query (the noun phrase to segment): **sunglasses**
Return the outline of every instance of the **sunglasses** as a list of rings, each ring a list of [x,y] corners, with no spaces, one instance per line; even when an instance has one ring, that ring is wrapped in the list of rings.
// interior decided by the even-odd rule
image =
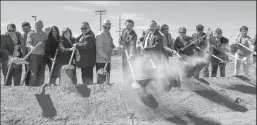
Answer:
[[[104,27],[104,29],[111,29],[111,27]]]
[[[88,28],[89,27],[86,27],[82,28],[79,29],[83,30],[87,30]]]
[[[198,29],[198,31],[203,31],[203,29]]]
[[[187,32],[178,32],[181,34],[185,34]]]
[[[15,32],[15,30],[8,30],[8,32]]]

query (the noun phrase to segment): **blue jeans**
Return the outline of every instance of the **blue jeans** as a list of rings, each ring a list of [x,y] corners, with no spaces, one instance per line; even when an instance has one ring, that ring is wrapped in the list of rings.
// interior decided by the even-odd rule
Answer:
[[[40,86],[44,84],[45,74],[45,69],[46,65],[45,61],[44,56],[38,55],[30,55],[30,58],[29,63],[31,71],[30,78],[30,84],[28,85],[33,86]]]

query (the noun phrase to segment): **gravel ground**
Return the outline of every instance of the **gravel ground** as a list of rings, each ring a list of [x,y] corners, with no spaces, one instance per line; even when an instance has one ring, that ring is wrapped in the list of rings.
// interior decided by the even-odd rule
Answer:
[[[256,125],[256,82],[255,73],[256,65],[252,63],[250,70],[251,73],[250,82],[243,78],[239,77],[232,77],[234,64],[230,62],[226,68],[226,78],[207,78],[195,80],[191,79],[181,81],[181,88],[173,88],[168,92],[164,92],[160,86],[152,82],[147,87],[147,93],[153,95],[154,99],[158,102],[158,108],[153,109],[145,105],[130,87],[123,84],[121,68],[121,62],[120,57],[113,57],[111,76],[111,83],[116,83],[112,86],[106,85],[102,86],[96,85],[89,85],[90,97],[83,97],[78,93],[65,90],[58,86],[46,88],[46,94],[49,94],[56,112],[55,116],[50,118],[43,117],[41,108],[37,101],[35,94],[39,94],[39,87],[28,87],[24,86],[20,87],[7,87],[3,86],[3,79],[1,82],[1,125],[84,125],[88,124],[93,125],[177,125],[217,125],[221,124],[228,125]],[[172,58],[173,63],[177,63],[177,58]],[[82,83],[81,77],[78,76],[78,83]],[[78,68],[76,74],[81,74]],[[94,77],[94,83],[97,81]],[[238,103],[234,102],[239,99]],[[45,77],[48,78],[48,73]]]

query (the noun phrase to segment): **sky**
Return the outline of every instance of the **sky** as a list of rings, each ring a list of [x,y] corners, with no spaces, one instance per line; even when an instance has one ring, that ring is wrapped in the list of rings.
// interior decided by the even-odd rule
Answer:
[[[256,34],[256,1],[1,1],[1,31],[6,33],[6,26],[10,23],[16,24],[17,30],[22,33],[21,22],[27,21],[31,23],[33,30],[35,22],[33,16],[37,16],[37,19],[44,21],[44,28],[54,26],[52,25],[58,26],[61,32],[64,28],[69,27],[72,31],[74,36],[77,37],[81,32],[80,30],[81,22],[86,21],[90,24],[92,30],[96,35],[100,30],[100,16],[95,13],[96,10],[107,10],[106,15],[102,15],[102,20],[110,20],[112,24],[111,32],[115,45],[118,45],[118,41],[119,33],[117,32],[119,29],[119,16],[121,16],[121,28],[125,28],[125,20],[130,19],[134,20],[135,24],[134,28],[139,37],[141,35],[143,30],[147,29],[151,20],[155,20],[159,25],[166,24],[170,27],[170,32],[174,38],[178,36],[178,29],[183,26],[187,28],[187,35],[190,36],[196,32],[195,29],[196,25],[200,24],[204,25],[206,31],[208,27],[214,30],[220,27],[223,31],[223,35],[231,40],[235,38],[239,31],[239,28],[244,25],[249,28],[249,36],[252,37]]]

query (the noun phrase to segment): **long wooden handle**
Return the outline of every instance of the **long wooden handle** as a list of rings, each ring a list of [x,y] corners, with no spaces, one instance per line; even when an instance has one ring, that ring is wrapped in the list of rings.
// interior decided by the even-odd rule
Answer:
[[[56,58],[58,53],[58,49],[56,49],[56,50],[53,62],[52,61],[52,66],[51,67],[49,76],[47,84],[50,84],[51,77],[54,69],[54,66],[56,62]]]
[[[22,59],[25,60],[30,56],[30,55],[37,47],[43,43],[44,42],[38,42],[35,47],[31,49],[31,51]]]
[[[242,60],[243,59],[238,58],[233,55],[226,52],[224,52],[216,48],[214,49],[217,50],[221,52],[226,54],[227,55],[239,60],[245,63],[246,64],[248,63]]]
[[[6,87],[7,83],[7,82],[9,78],[11,67],[12,69],[13,62],[11,62],[10,66],[8,68],[7,74],[5,78],[5,82],[4,84]]]
[[[193,41],[193,42],[182,48],[183,49],[185,49],[193,44],[199,40],[202,39],[207,36],[207,34],[203,36],[198,39]]]
[[[108,63],[105,63],[104,70],[106,70],[108,65]]]
[[[247,47],[240,43],[238,43],[238,44],[248,50],[252,53],[256,53],[255,54],[257,53],[253,51]]]
[[[132,66],[130,60],[128,60],[128,62],[132,75],[134,82],[136,82],[136,80]],[[127,58],[129,58],[129,56],[126,48],[125,51]]]
[[[71,65],[73,58],[74,55],[76,50],[73,50],[72,53],[71,57],[69,61],[69,65]]]

